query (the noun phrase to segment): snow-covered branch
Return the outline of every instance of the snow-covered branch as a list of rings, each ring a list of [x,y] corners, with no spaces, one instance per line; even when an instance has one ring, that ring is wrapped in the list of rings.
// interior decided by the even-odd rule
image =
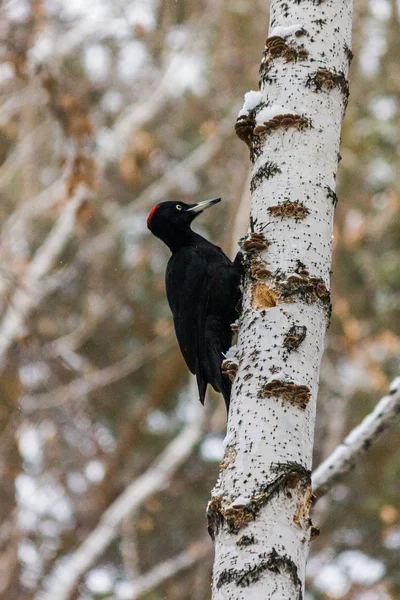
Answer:
[[[25,93],[20,90],[12,94],[6,99],[2,99],[0,110],[0,127],[4,127],[22,108],[28,104],[30,105],[37,102],[38,100],[37,94],[30,94],[29,96]]]
[[[4,367],[6,357],[16,338],[21,332],[26,319],[39,302],[40,296],[37,289],[38,284],[43,277],[48,274],[63,251],[70,238],[74,233],[77,212],[85,197],[86,193],[81,187],[75,195],[65,206],[52,229],[43,243],[36,253],[27,269],[23,278],[12,298],[0,324],[0,369]]]
[[[126,600],[137,600],[169,579],[173,577],[182,571],[191,567],[207,556],[212,551],[212,546],[209,540],[205,540],[202,542],[198,542],[191,545],[181,553],[157,565],[149,571],[136,579],[132,583],[132,594],[126,596]]]
[[[1,243],[2,247],[6,245],[13,231],[15,224],[20,220],[31,219],[43,214],[65,195],[65,183],[62,178],[59,178],[27,202],[20,204],[10,216],[4,224],[2,228]]]
[[[78,349],[90,336],[99,324],[109,313],[109,311],[115,309],[116,305],[115,296],[111,290],[106,296],[101,304],[91,302],[90,297],[88,299],[88,304],[84,312],[85,313],[80,323],[71,331],[47,343],[42,349],[43,354],[49,358],[52,358],[60,356],[64,357],[70,353]]]
[[[367,451],[382,435],[393,424],[399,421],[400,417],[400,376],[393,381],[390,390],[390,395],[383,397],[372,412],[355,428],[349,434],[342,443],[314,472],[312,477],[313,491],[317,498],[327,493],[340,477],[349,472]]]
[[[46,123],[43,123],[29,134],[26,135],[23,140],[19,143],[0,168],[0,190],[8,184],[19,168],[23,165],[32,149],[37,150],[43,142],[43,139],[46,128]]]
[[[147,188],[136,198],[126,206],[122,208],[114,204],[106,213],[112,222],[99,234],[80,247],[77,253],[78,261],[87,261],[100,252],[104,252],[114,246],[118,231],[124,226],[127,217],[133,213],[149,209],[154,204],[166,198],[169,192],[179,187],[180,180],[196,173],[207,165],[217,154],[225,142],[232,134],[232,113],[220,124],[215,133],[203,142],[181,162],[167,172]],[[68,265],[54,274],[45,282],[42,292],[42,297],[58,288],[64,281],[62,276],[64,271],[68,280],[70,275],[74,276],[75,272],[74,266]],[[51,202],[52,195],[49,190],[44,192],[43,202]],[[58,189],[55,182],[54,191]]]
[[[124,492],[119,496],[103,514],[98,525],[75,552],[50,575],[48,588],[37,594],[34,600],[69,600],[80,578],[95,562],[118,534],[121,523],[126,516],[135,514],[145,501],[151,496],[160,490],[165,489],[173,475],[189,456],[201,438],[203,426],[205,419],[205,413],[197,403],[193,403],[193,414],[192,418],[152,464],[147,471],[126,488]]]
[[[126,218],[136,212],[147,210],[160,201],[167,199],[168,193],[175,189],[179,189],[181,180],[196,173],[212,160],[226,141],[232,134],[232,113],[220,125],[214,135],[209,137],[181,162],[166,172],[156,181],[145,189],[142,193],[123,208],[113,205],[107,213],[112,222],[105,230],[87,243],[78,252],[78,258],[85,261],[91,259],[93,255],[112,247],[115,242],[115,232],[123,228],[126,223]]]
[[[134,132],[145,125],[158,114],[163,109],[174,92],[174,89],[170,81],[171,77],[177,69],[185,53],[182,49],[181,53],[176,54],[172,57],[163,74],[156,88],[148,93],[147,98],[143,101],[127,108],[116,122],[114,127],[119,153],[122,154],[126,147]],[[183,50],[188,50],[188,47]]]
[[[196,173],[207,164],[211,161],[226,141],[227,137],[232,135],[232,116],[236,113],[236,109],[226,118],[221,123],[213,135],[209,137],[181,162],[167,171],[161,178],[151,185],[138,197],[121,210],[121,214],[118,215],[118,221],[121,223],[125,217],[133,211],[146,210],[154,204],[165,198],[169,191],[179,188],[181,179],[187,179],[188,175]]]
[[[163,110],[171,98],[176,97],[176,74],[180,72],[187,62],[188,58],[194,51],[199,42],[203,40],[212,20],[213,4],[206,6],[201,16],[197,15],[186,23],[185,29],[182,33],[181,39],[175,38],[173,42],[173,48],[169,48],[167,59],[159,73],[154,73],[153,81],[157,82],[155,86],[142,93],[142,100],[125,108],[113,127],[116,140],[116,145],[119,156],[123,154],[136,131],[146,125]]]
[[[141,353],[136,350],[129,354],[119,361],[98,371],[88,373],[82,377],[76,379],[65,385],[47,393],[33,395],[24,397],[21,402],[26,413],[58,407],[72,400],[76,400],[89,393],[95,390],[106,386],[127,376],[140,368],[149,361],[159,357],[171,348],[174,343],[172,336],[162,341],[158,340],[148,345]]]

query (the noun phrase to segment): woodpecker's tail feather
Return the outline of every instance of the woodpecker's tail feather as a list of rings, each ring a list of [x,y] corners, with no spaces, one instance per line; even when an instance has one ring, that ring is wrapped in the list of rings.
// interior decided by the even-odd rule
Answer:
[[[202,405],[204,405],[206,392],[207,388],[207,382],[203,379],[202,379],[201,375],[197,374],[196,373],[196,378],[198,389],[199,395],[199,399]]]
[[[230,399],[231,391],[231,383],[229,382],[225,382],[222,388],[222,394],[224,398],[228,416],[229,414]]]

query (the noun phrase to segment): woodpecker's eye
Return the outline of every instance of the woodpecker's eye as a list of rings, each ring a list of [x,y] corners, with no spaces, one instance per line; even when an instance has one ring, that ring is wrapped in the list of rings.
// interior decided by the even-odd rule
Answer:
[[[176,207],[177,210],[181,211],[182,210],[182,206],[179,204],[177,204]]]

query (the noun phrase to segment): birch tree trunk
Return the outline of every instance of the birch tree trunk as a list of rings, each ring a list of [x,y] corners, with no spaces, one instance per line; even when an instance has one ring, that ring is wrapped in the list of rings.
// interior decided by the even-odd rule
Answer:
[[[246,263],[245,289],[237,345],[229,353],[223,367],[234,381],[224,456],[219,477],[208,507],[209,532],[215,541],[213,600],[262,599],[291,600],[303,598],[306,559],[310,540],[316,531],[309,517],[312,495],[310,475],[319,369],[331,309],[329,288],[333,215],[336,202],[335,181],[339,154],[340,128],[348,97],[347,73],[351,55],[352,0],[272,0],[270,29],[260,68],[260,91],[247,94],[236,125],[237,135],[249,145],[253,171],[250,232],[242,242]]]

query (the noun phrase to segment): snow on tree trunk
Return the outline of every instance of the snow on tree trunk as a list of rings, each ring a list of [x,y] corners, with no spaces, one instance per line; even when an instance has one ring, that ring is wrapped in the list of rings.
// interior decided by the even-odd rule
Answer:
[[[245,289],[237,345],[229,353],[223,367],[234,382],[225,448],[220,474],[207,510],[210,534],[215,540],[213,600],[260,599],[292,600],[303,598],[306,561],[310,539],[317,533],[309,518],[312,495],[310,476],[319,370],[330,312],[329,278],[331,262],[333,213],[336,202],[335,183],[339,154],[340,128],[348,97],[347,74],[350,58],[352,0],[272,0],[270,29],[260,68],[260,92],[248,92],[236,125],[237,135],[249,145],[253,168],[250,231],[241,244],[246,260]]]

